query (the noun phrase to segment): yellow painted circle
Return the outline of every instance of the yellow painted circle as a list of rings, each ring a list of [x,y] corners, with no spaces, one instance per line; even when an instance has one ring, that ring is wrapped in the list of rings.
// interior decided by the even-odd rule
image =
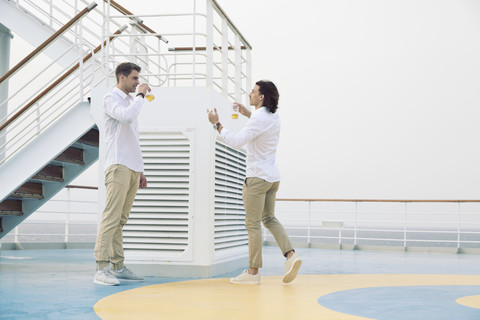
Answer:
[[[463,297],[456,300],[456,302],[462,305],[475,308],[480,309],[480,295],[475,295],[473,296]]]
[[[366,318],[340,313],[321,306],[317,301],[319,297],[335,292],[352,289],[374,287],[440,285],[480,285],[480,276],[456,275],[355,275],[302,275],[289,284],[283,284],[280,276],[262,277],[262,285],[238,285],[230,284],[228,279],[212,279],[165,283],[128,290],[103,298],[93,307],[100,319],[207,319],[211,320],[220,319],[327,319],[357,320]]]

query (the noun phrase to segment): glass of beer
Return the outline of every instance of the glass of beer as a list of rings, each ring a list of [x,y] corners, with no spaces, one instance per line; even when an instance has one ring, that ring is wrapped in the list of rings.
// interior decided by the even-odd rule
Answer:
[[[239,108],[238,104],[234,103],[233,102],[232,109],[232,119],[238,119],[239,113]]]
[[[153,96],[155,95],[150,94],[146,94],[145,97],[149,102],[153,101],[155,97]]]

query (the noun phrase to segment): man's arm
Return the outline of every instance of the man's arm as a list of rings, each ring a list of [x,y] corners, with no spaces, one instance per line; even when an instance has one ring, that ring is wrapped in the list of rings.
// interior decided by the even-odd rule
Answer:
[[[268,129],[262,124],[261,119],[257,118],[252,118],[248,120],[246,126],[236,135],[232,133],[221,125],[219,121],[219,117],[216,108],[212,111],[207,110],[209,120],[212,124],[217,125],[217,130],[221,135],[226,144],[234,148],[239,148],[247,143],[262,133]]]
[[[133,103],[126,108],[122,104],[122,103],[118,101],[115,97],[109,95],[105,97],[104,109],[106,114],[118,121],[129,124],[133,122],[138,116],[144,103],[144,99],[139,96],[134,99]]]
[[[115,119],[121,122],[127,123],[131,123],[137,118],[144,103],[144,97],[147,92],[151,91],[150,87],[146,84],[142,84],[138,86],[138,93],[143,94],[143,98],[141,95],[137,95],[134,99],[133,103],[126,108],[122,104],[117,98],[112,95],[108,95],[105,97],[104,106],[106,114]]]

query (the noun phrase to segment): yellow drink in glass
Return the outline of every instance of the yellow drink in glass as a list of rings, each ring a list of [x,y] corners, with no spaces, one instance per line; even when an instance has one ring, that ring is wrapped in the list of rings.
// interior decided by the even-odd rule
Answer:
[[[153,96],[155,95],[148,94],[144,96],[146,97],[145,98],[150,102],[153,101],[155,97]]]
[[[233,109],[232,114],[232,119],[238,119],[239,113],[239,106],[235,103],[233,103],[232,108]]]

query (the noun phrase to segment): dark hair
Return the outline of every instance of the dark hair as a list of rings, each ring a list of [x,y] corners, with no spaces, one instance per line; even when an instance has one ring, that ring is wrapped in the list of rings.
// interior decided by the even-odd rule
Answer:
[[[255,83],[258,85],[260,94],[264,95],[264,100],[263,105],[267,107],[271,113],[275,113],[278,108],[279,93],[277,89],[277,88],[273,82],[265,80],[262,80]]]
[[[128,77],[132,71],[133,70],[135,70],[139,72],[141,71],[141,67],[133,63],[129,62],[125,62],[118,65],[115,71],[116,78],[117,80],[117,84],[119,81],[120,75],[125,75],[123,76]]]

